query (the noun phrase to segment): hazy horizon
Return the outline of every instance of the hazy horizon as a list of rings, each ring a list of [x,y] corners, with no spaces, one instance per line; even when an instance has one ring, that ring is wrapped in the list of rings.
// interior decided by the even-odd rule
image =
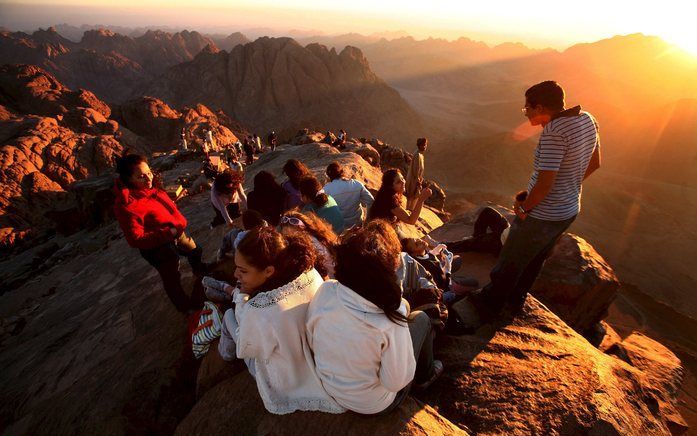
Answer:
[[[626,15],[627,1],[602,6],[602,13],[598,13],[601,2],[594,0],[584,3],[584,7],[569,11],[549,2],[547,7],[532,8],[528,5],[501,1],[486,5],[467,5],[446,1],[438,1],[428,7],[412,4],[398,4],[393,1],[371,4],[362,0],[339,6],[316,0],[299,4],[291,1],[261,2],[208,0],[195,6],[184,0],[170,2],[152,1],[104,1],[97,5],[76,0],[44,4],[40,1],[29,0],[21,2],[0,2],[0,26],[13,31],[29,31],[61,24],[76,26],[115,26],[131,28],[162,28],[195,30],[206,34],[241,32],[253,39],[260,36],[330,36],[348,33],[373,34],[405,33],[421,40],[429,37],[453,40],[464,37],[495,45],[507,42],[520,42],[531,48],[552,48],[561,50],[578,43],[592,42],[618,35],[637,33],[656,36],[697,54],[697,39],[688,19],[687,5],[675,0],[649,5],[632,5],[632,16]],[[573,13],[573,21],[567,18]]]

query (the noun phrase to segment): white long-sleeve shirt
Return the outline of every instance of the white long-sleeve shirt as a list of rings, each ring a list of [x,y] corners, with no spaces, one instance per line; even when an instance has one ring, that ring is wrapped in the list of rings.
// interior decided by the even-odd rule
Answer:
[[[413,380],[416,365],[410,333],[407,324],[401,325],[389,320],[382,310],[347,287],[335,280],[330,280],[322,284],[310,304],[307,315],[307,327],[308,343],[314,354],[315,368],[325,390],[343,407],[362,414],[371,414],[383,411],[394,401],[397,392]],[[403,299],[399,311],[407,316],[407,303]]]
[[[363,219],[362,205],[367,210],[372,205],[374,198],[361,182],[354,179],[343,179],[339,178],[327,183],[324,187],[325,193],[335,199],[344,219],[344,223],[346,228],[362,223]]]
[[[242,210],[247,209],[247,198],[241,183],[237,189],[230,195],[219,194],[213,186],[210,192],[210,200],[212,205],[220,212],[227,224],[231,224],[233,221],[227,210],[227,204],[239,203]]]
[[[322,283],[322,276],[313,268],[287,284],[271,291],[259,293],[252,298],[236,289],[233,294],[233,300],[236,304],[234,311],[230,309],[225,313],[223,321],[225,335],[230,335],[234,343],[236,356],[246,361],[255,378],[260,395],[268,412],[279,414],[287,414],[298,410],[340,413],[346,411],[326,393],[314,369],[314,363],[305,332],[305,321],[308,304]],[[220,350],[224,359],[229,353],[221,338]]]

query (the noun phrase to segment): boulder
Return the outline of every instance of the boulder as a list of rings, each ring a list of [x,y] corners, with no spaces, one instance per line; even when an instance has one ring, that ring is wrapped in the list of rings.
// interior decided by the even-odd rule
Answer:
[[[399,148],[388,145],[386,145],[381,148],[376,149],[379,151],[381,160],[380,159],[382,171],[393,168],[399,169],[406,178],[410,160],[412,155]]]
[[[347,142],[344,151],[347,151],[355,153],[359,155],[371,165],[375,167],[380,168],[381,162],[380,154],[370,145],[357,142]]]
[[[177,145],[181,127],[180,113],[169,106],[161,100],[151,97],[144,96],[125,102],[119,106],[116,115],[121,124],[133,132],[158,146],[173,148]]]
[[[428,180],[426,183],[433,193],[425,202],[426,205],[430,206],[439,211],[443,214],[446,214],[445,210],[445,204],[446,196],[445,192],[440,185],[436,182],[432,180]]]
[[[654,400],[661,414],[665,417],[668,427],[672,434],[682,434],[688,431],[687,423],[676,409],[674,399],[678,394],[684,374],[684,370],[680,361],[668,348],[639,332],[634,332],[622,341],[609,347],[607,353],[615,356],[643,372],[649,385],[644,393],[647,397]]]
[[[363,416],[349,412],[337,415],[317,412],[297,412],[286,415],[274,415],[266,412],[255,382],[248,372],[244,372],[224,382],[207,392],[177,428],[175,435],[210,434],[224,434],[232,432],[236,434],[271,434],[278,435],[317,434],[352,435],[464,435],[468,433],[441,416],[432,408],[409,397],[394,413],[383,416]]]
[[[196,397],[200,399],[210,390],[220,383],[247,369],[243,360],[236,360],[232,362],[227,362],[223,360],[218,351],[219,339],[215,339],[210,345],[209,350],[201,360],[197,375],[196,392]]]
[[[566,233],[561,237],[532,288],[532,293],[575,330],[583,334],[607,316],[608,309],[616,297],[619,286],[619,280],[610,266],[596,250],[586,241],[578,236]]]
[[[674,355],[664,347],[656,359],[631,364],[597,349],[533,297],[529,296],[521,313],[513,318],[500,319],[493,325],[484,326],[474,335],[442,338],[436,352],[436,357],[444,362],[445,373],[430,389],[416,398],[438,409],[441,415],[456,424],[465,425],[477,434],[636,434],[669,435],[679,416],[673,411],[676,400],[675,387],[681,383],[680,363]],[[661,408],[657,400],[665,401],[666,407]],[[652,355],[642,349],[642,356]]]

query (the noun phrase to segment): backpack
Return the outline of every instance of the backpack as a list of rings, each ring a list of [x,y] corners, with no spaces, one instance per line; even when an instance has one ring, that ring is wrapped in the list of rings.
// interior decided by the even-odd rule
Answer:
[[[219,309],[213,302],[205,301],[203,310],[200,313],[198,325],[192,332],[191,337],[193,353],[196,359],[200,359],[208,352],[211,342],[221,336],[222,318]]]

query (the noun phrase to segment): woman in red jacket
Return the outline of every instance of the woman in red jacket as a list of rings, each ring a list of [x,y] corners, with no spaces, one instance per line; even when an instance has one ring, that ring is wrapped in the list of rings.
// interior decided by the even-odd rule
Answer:
[[[144,156],[130,154],[121,158],[117,164],[118,178],[115,185],[115,214],[129,245],[138,249],[145,260],[157,269],[162,279],[166,293],[179,311],[186,312],[197,308],[202,302],[202,298],[188,297],[182,288],[179,269],[179,255],[186,256],[196,276],[205,274],[205,267],[201,261],[202,251],[196,244],[194,240],[185,233],[187,222],[174,203],[164,191],[153,186],[153,175]]]

